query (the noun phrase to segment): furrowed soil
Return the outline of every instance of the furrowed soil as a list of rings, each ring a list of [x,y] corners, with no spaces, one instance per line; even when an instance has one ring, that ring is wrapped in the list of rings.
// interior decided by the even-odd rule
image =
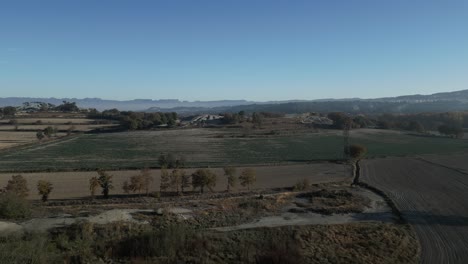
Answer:
[[[412,158],[388,158],[384,159],[366,160],[361,163],[361,180],[385,192],[395,203],[402,214],[403,219],[412,225],[421,244],[422,252],[421,258],[423,263],[468,263],[468,208],[467,204],[468,198],[468,175],[449,168],[418,159]],[[440,161],[432,156],[431,162],[450,164],[442,156]]]

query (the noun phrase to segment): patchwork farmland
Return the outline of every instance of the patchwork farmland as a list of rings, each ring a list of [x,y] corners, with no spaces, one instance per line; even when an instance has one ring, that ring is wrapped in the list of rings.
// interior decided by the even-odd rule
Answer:
[[[343,139],[339,132],[331,131],[312,131],[289,135],[275,134],[268,131],[261,134],[250,134],[238,129],[178,129],[180,130],[146,131],[94,134],[85,134],[55,142],[51,142],[8,151],[0,152],[0,171],[8,172],[35,171],[94,170],[99,168],[108,170],[129,169],[148,167],[158,167],[157,159],[162,154],[171,153],[186,159],[186,165],[190,167],[221,167],[227,165],[251,165],[258,164],[265,165],[290,164],[317,161],[339,160],[343,158],[342,149]],[[368,146],[368,157],[400,156],[437,153],[449,153],[462,151],[468,149],[468,140],[455,140],[448,138],[439,138],[415,136],[392,131],[366,130],[354,130],[350,141]]]

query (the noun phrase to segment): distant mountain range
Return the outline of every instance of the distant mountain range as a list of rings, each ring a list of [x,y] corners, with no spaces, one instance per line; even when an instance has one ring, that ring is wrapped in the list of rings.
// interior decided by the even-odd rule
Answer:
[[[149,112],[164,111],[172,111],[180,113],[206,113],[237,112],[243,110],[247,112],[262,111],[286,113],[319,112],[341,111],[352,113],[403,113],[426,112],[468,111],[468,90],[459,91],[439,93],[428,95],[407,95],[395,97],[368,99],[353,98],[345,99],[292,100],[278,101],[260,102],[241,100],[197,101],[182,101],[175,99],[162,99],[158,100],[144,99],[138,99],[125,101],[109,100],[97,98],[86,98],[82,99],[70,98],[40,98],[16,97],[0,98],[0,107],[5,106],[20,106],[26,102],[43,102],[58,105],[65,101],[76,102],[80,108],[95,108],[101,111],[107,109],[117,108],[122,111],[145,111]]]

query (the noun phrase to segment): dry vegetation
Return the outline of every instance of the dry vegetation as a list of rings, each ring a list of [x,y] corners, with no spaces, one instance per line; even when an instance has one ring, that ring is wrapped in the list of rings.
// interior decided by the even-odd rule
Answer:
[[[329,225],[309,225],[246,229],[224,232],[214,231],[213,227],[236,225],[253,221],[259,217],[278,214],[281,209],[294,201],[296,193],[254,194],[226,194],[208,194],[198,197],[164,198],[160,201],[143,202],[145,198],[139,196],[140,202],[132,207],[151,208],[155,210],[138,212],[132,215],[139,222],[114,222],[103,225],[92,221],[77,222],[69,226],[49,229],[48,235],[38,234],[28,234],[18,237],[4,237],[0,239],[0,263],[55,263],[59,262],[68,263],[143,263],[387,263],[417,263],[419,247],[412,232],[407,226],[376,222],[369,222]],[[128,208],[129,204],[117,205],[113,204],[69,206],[60,206],[54,202],[35,208],[33,214],[46,216],[68,214],[67,218],[88,215],[95,215],[110,208]]]
[[[28,114],[25,116],[21,116],[14,118],[0,119],[0,150],[27,144],[39,143],[38,139],[36,135],[37,131],[46,129],[48,127],[52,127],[58,131],[51,139],[57,139],[68,135],[71,133],[78,133],[85,132],[101,128],[109,128],[115,126],[115,124],[102,124],[101,120],[88,119],[71,115],[68,118],[64,117],[55,117],[54,114],[46,114],[33,117],[36,114]]]
[[[302,201],[296,203],[297,206],[301,208],[301,212],[307,212],[307,211],[320,213],[324,214],[345,213],[358,213],[363,211],[365,207],[369,206],[370,202],[368,198],[355,194],[347,190],[340,189],[338,190],[331,190],[324,189],[317,191],[304,193],[298,196],[298,198],[302,198]],[[295,209],[295,213],[299,210]]]
[[[378,221],[328,225],[309,225],[243,229],[223,232],[212,228],[238,226],[282,213],[285,205],[294,204],[292,213],[321,215],[362,214],[372,201],[335,182],[351,182],[351,167],[335,162],[343,158],[341,130],[319,130],[300,123],[295,118],[266,118],[261,125],[245,123],[218,128],[162,130],[85,135],[37,144],[0,154],[1,170],[10,172],[0,174],[0,187],[5,186],[15,170],[20,171],[28,182],[32,204],[6,195],[1,197],[0,210],[10,213],[1,217],[35,219],[65,214],[69,217],[97,216],[111,208],[148,210],[133,213],[131,222],[115,222],[102,225],[86,221],[62,228],[52,228],[46,235],[29,233],[16,237],[0,237],[0,263],[206,263],[418,263],[419,246],[411,227]],[[394,200],[404,217],[414,228],[422,244],[423,261],[437,259],[438,263],[467,259],[466,245],[468,214],[464,211],[466,198],[466,156],[460,154],[452,157],[424,156],[425,160],[403,159],[373,160],[363,162],[362,179],[381,189]],[[217,183],[212,192],[201,195],[191,189],[182,196],[170,189],[161,193],[161,171],[154,169],[147,171],[151,179],[147,197],[138,193],[124,193],[123,184],[138,173],[137,168],[158,167],[158,155],[169,153],[187,158],[189,176],[199,167],[217,167],[211,170],[217,175]],[[367,145],[370,157],[448,153],[466,150],[468,141],[418,136],[392,131],[362,129],[352,131],[351,142]],[[95,125],[93,120],[75,116],[35,116],[18,118],[17,126],[8,124],[9,120],[0,120],[0,148],[38,142],[35,131],[51,125],[63,131],[73,126],[76,133],[111,126],[112,124]],[[110,199],[90,199],[89,183],[98,168],[113,169]],[[237,177],[245,167],[255,167],[256,181],[251,188],[235,186],[227,193],[228,179],[221,167],[227,165],[237,166]],[[41,204],[36,187],[52,188],[48,202]],[[89,171],[23,173],[25,171],[54,171],[91,170]],[[188,209],[188,214],[173,213],[170,208]],[[309,163],[314,160],[336,160],[333,162]],[[285,189],[303,192],[284,194]],[[429,213],[435,207],[439,208],[439,214]],[[58,139],[66,134],[58,133]],[[100,188],[95,192],[100,197]]]

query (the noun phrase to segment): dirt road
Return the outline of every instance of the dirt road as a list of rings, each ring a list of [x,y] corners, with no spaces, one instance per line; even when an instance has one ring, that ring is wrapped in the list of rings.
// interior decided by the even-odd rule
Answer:
[[[425,161],[411,158],[388,158],[384,159],[366,160],[361,163],[361,180],[382,190],[393,200],[405,219],[414,227],[422,248],[421,257],[422,263],[468,263],[468,175],[449,168]]]

